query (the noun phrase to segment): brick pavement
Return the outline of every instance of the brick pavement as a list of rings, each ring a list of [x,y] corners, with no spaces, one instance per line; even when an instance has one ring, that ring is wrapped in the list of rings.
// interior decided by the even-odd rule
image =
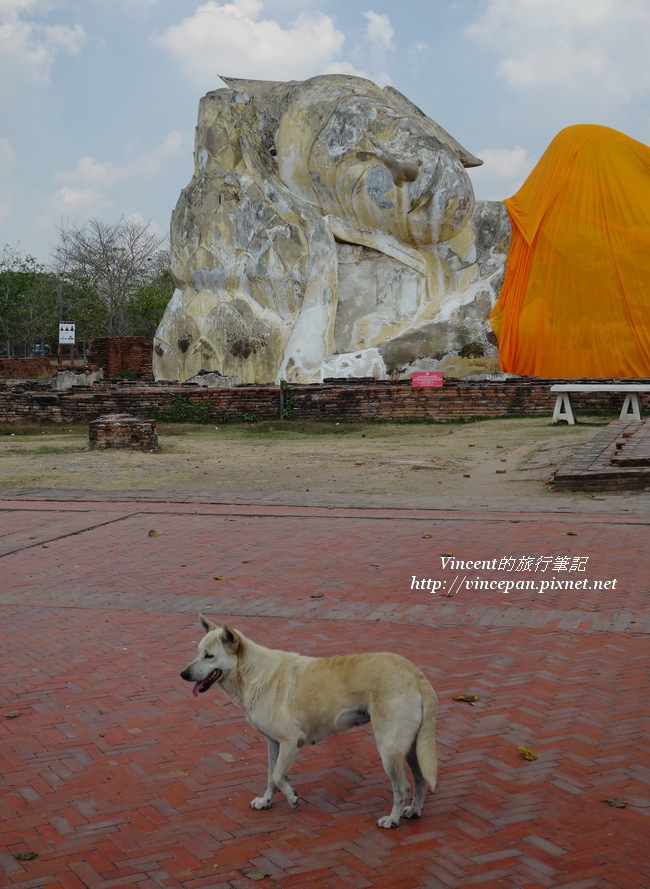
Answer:
[[[559,491],[624,491],[647,490],[650,484],[650,426],[648,422],[631,422],[618,420],[609,424],[588,442],[576,451],[556,472],[553,479],[555,489]]]
[[[0,500],[0,596],[5,624],[0,691],[2,794],[0,801],[0,885],[35,889],[313,887],[317,889],[464,889],[468,887],[606,889],[650,886],[650,769],[647,695],[650,616],[647,600],[649,518],[642,515],[555,515],[271,504],[146,502],[133,497],[131,502]],[[419,820],[382,832],[374,822],[387,809],[391,795],[367,727],[303,751],[291,773],[303,804],[293,812],[281,797],[268,812],[254,812],[247,804],[264,784],[265,746],[216,689],[197,700],[178,676],[200,635],[195,615],[199,610],[229,621],[260,642],[320,656],[354,649],[395,650],[421,664],[440,696],[439,742],[442,775]],[[441,558],[474,561],[510,558],[503,568],[442,566]],[[538,584],[505,592],[494,585],[504,581]],[[475,707],[452,700],[466,692],[480,696]],[[537,761],[523,760],[518,745],[536,751]],[[20,852],[36,852],[34,860],[16,859]]]

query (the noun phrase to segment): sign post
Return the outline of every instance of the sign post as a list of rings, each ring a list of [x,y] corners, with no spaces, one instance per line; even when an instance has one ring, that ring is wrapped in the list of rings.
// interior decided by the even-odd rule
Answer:
[[[75,322],[59,322],[59,363],[61,366],[63,359],[63,345],[71,345],[71,363],[74,368],[75,354],[75,334],[76,326]]]

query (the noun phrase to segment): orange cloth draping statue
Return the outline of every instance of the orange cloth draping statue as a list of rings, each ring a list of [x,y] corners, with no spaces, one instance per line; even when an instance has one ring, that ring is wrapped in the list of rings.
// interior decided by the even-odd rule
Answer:
[[[578,125],[566,128],[556,136],[522,187],[506,202],[513,231],[503,287],[489,320],[498,339],[501,368],[506,372],[546,378],[615,377],[650,377],[650,147],[610,128],[593,125]]]

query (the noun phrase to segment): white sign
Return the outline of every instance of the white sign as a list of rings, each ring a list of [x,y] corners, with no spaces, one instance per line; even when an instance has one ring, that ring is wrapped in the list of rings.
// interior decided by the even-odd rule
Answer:
[[[60,322],[59,325],[59,345],[68,344],[75,345],[75,323],[73,322],[68,323]]]

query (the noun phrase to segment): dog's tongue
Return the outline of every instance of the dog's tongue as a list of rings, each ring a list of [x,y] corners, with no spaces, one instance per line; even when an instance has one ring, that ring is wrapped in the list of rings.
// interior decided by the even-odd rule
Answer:
[[[195,697],[198,696],[198,695],[203,684],[203,680],[195,683],[193,687],[192,692]]]

